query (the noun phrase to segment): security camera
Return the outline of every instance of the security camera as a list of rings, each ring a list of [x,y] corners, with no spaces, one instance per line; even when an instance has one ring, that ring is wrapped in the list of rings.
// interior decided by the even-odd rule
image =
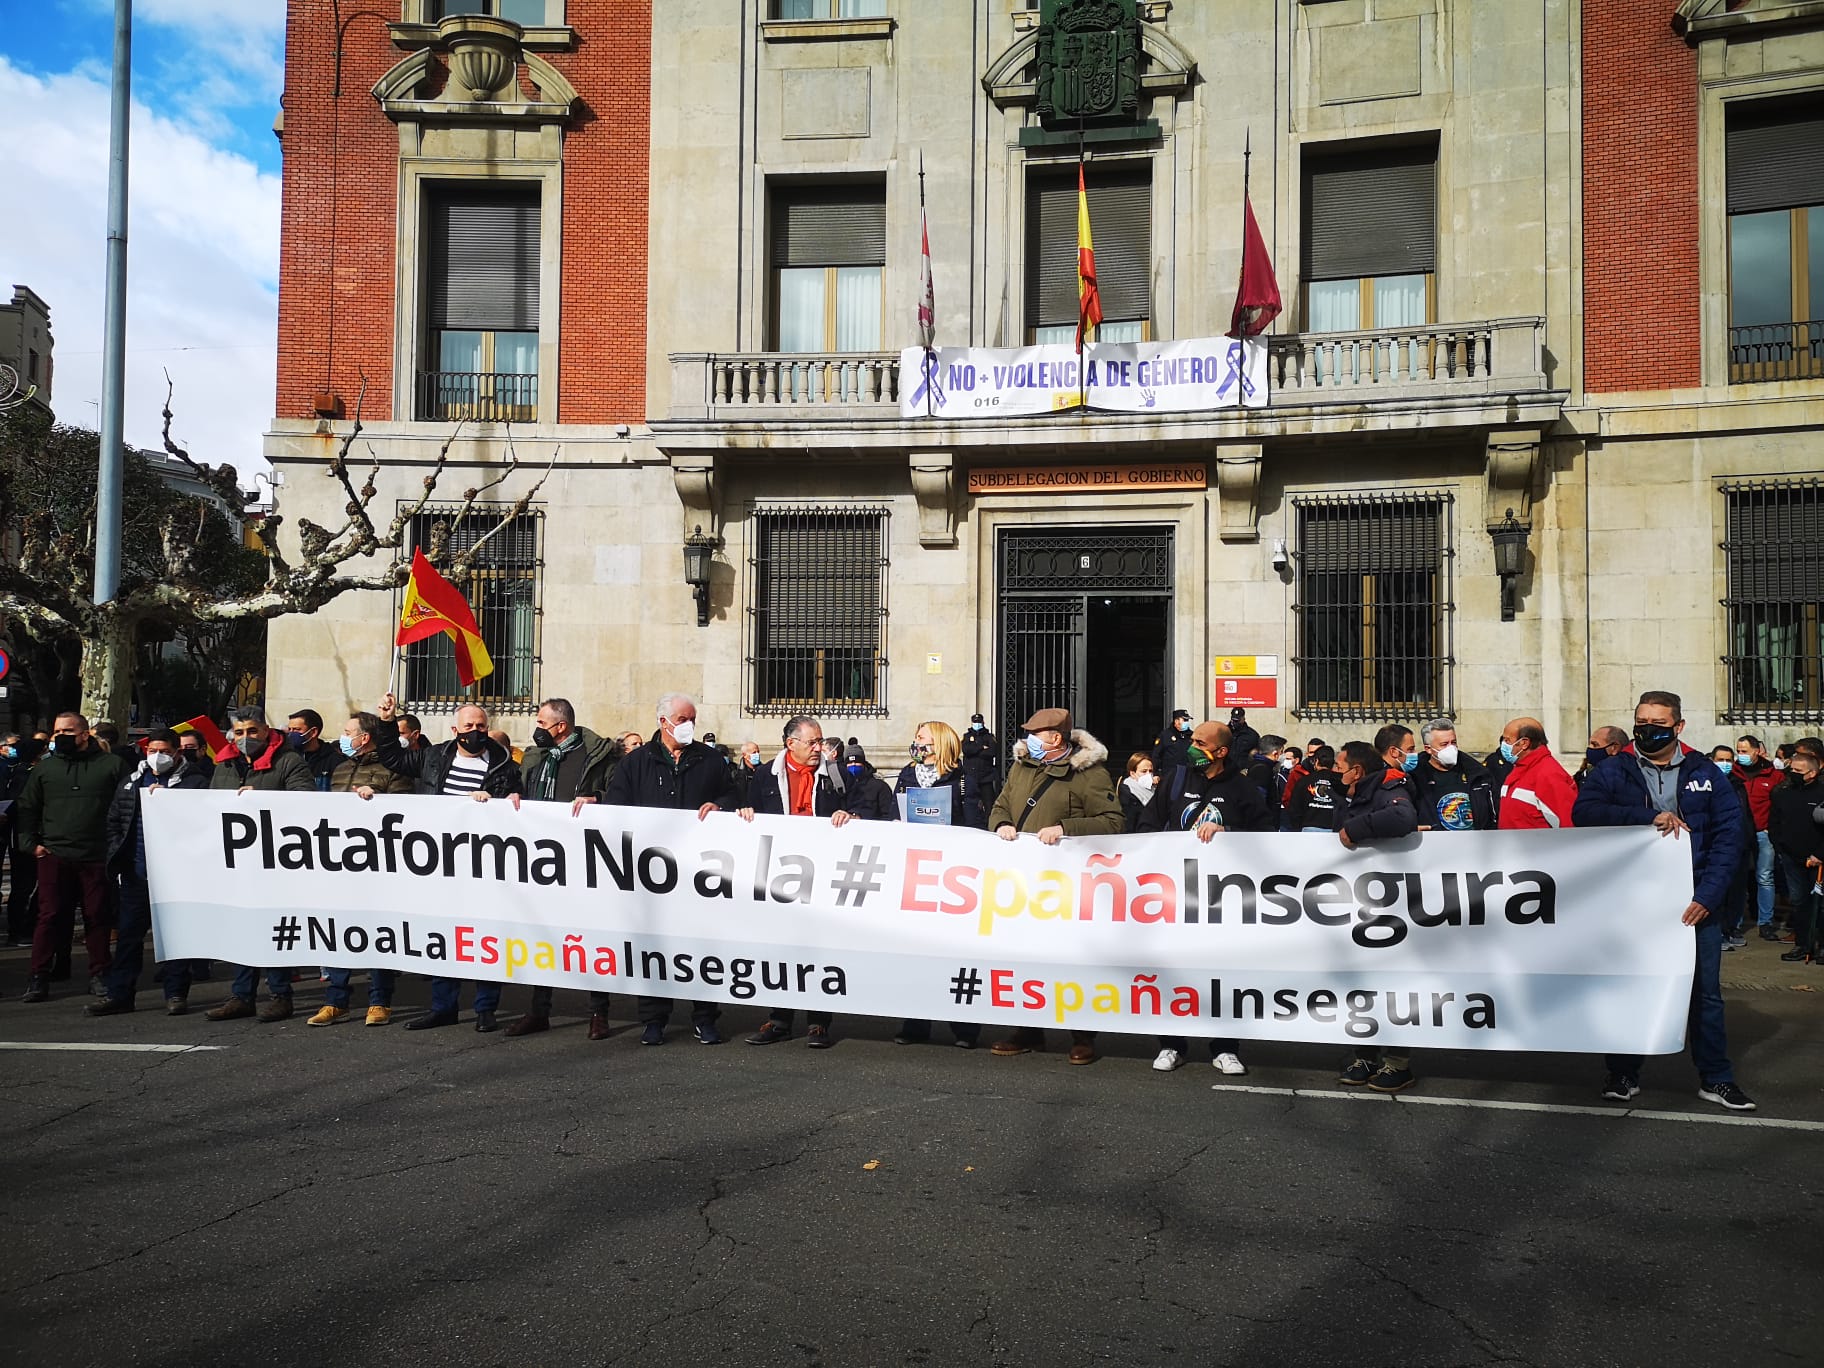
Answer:
[[[1271,565],[1275,571],[1283,571],[1289,566],[1289,556],[1285,539],[1275,539],[1272,546]]]

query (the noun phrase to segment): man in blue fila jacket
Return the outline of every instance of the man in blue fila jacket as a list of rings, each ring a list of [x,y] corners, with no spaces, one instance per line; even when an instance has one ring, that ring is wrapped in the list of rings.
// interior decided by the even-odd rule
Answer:
[[[1633,744],[1589,771],[1572,810],[1576,826],[1653,825],[1662,835],[1690,841],[1693,866],[1693,899],[1682,914],[1683,923],[1694,928],[1696,961],[1686,1038],[1699,1076],[1698,1097],[1734,1111],[1754,1111],[1756,1104],[1736,1085],[1728,1056],[1720,975],[1722,937],[1721,910],[1748,841],[1735,791],[1706,754],[1684,745],[1679,738],[1684,726],[1679,695],[1651,690],[1641,695],[1634,713]],[[1626,1102],[1638,1094],[1641,1056],[1609,1055],[1603,1097]]]

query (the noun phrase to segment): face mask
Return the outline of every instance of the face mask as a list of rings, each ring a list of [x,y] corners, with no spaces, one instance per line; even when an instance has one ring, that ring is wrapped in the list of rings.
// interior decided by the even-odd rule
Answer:
[[[155,776],[162,776],[171,772],[177,766],[177,757],[168,753],[156,752],[147,754],[146,759],[147,766]]]
[[[340,738],[339,742],[342,753],[348,757],[354,757],[357,752],[356,744],[352,737],[345,734]]]
[[[1175,729],[1181,733],[1188,733],[1191,729],[1190,723],[1185,720],[1179,720],[1174,723]]]
[[[695,738],[694,720],[685,720],[675,724],[672,729],[673,738],[680,747],[691,745]]]
[[[1776,756],[1771,762],[1772,766],[1775,771],[1782,771],[1786,769],[1787,765],[1785,761]]]
[[[1459,748],[1453,744],[1439,749],[1436,757],[1439,763],[1447,769],[1455,767],[1459,758]]]
[[[303,750],[308,743],[308,732],[302,731],[287,731],[287,744],[298,750]]]
[[[1735,763],[1743,767],[1751,767],[1755,762],[1755,758],[1751,753],[1737,752],[1735,759]]]
[[[1633,738],[1637,750],[1647,754],[1656,754],[1668,748],[1676,739],[1677,733],[1674,725],[1642,723],[1636,725],[1633,730]]]
[[[256,738],[250,735],[240,737],[235,739],[235,744],[240,753],[250,759],[262,753],[268,743],[268,738]]]
[[[761,762],[761,756],[757,753],[751,753],[745,757],[745,763],[750,767],[756,768],[760,766]]]
[[[980,731],[985,730],[984,724],[979,722],[975,722],[971,724],[969,731]]]
[[[459,732],[456,737],[457,743],[462,750],[472,755],[481,753],[485,750],[488,739],[486,733],[480,730],[472,730],[465,732]]]
[[[1025,740],[1026,751],[1032,760],[1039,761],[1043,759],[1046,752],[1045,746],[1036,735],[1029,735]]]
[[[1600,747],[1586,749],[1586,764],[1591,767],[1599,765],[1609,758],[1609,753],[1606,748]]]
[[[16,747],[9,746],[4,749],[5,757],[10,760],[14,760],[18,758],[18,752]]]
[[[1729,774],[1732,769],[1732,761],[1720,759],[1713,762],[1722,774]]]
[[[538,726],[532,734],[532,743],[535,748],[542,749],[552,749],[556,744],[555,740],[546,728]]]
[[[852,763],[845,766],[848,774],[853,777],[858,776],[862,773],[863,766],[859,763]]]
[[[1513,745],[1504,739],[1499,745],[1499,752],[1503,760],[1510,764],[1516,763],[1517,757]]]
[[[1401,761],[1401,770],[1409,773],[1416,770],[1420,758],[1418,753],[1415,751],[1403,753]]]
[[[1126,783],[1135,793],[1143,797],[1151,793],[1156,783],[1156,777],[1151,774],[1137,774],[1127,778]]]

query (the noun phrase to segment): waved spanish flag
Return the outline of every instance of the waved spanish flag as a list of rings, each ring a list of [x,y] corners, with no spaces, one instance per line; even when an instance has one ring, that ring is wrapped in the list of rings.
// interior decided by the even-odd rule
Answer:
[[[420,550],[415,549],[395,645],[406,645],[440,633],[448,634],[453,642],[459,681],[466,688],[494,671],[470,606],[464,596],[427,561]]]
[[[1103,316],[1096,276],[1092,235],[1082,161],[1079,166],[1078,223],[1078,254],[1079,322],[1076,335],[1076,348],[1080,352],[1086,340],[1095,341],[1094,333]]]

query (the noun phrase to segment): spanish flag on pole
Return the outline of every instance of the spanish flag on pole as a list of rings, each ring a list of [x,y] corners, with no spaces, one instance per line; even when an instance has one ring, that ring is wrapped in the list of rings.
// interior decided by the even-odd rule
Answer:
[[[449,635],[453,643],[459,681],[465,688],[493,672],[494,667],[469,604],[463,595],[415,549],[395,645],[403,646],[440,633]]]
[[[1097,281],[1090,219],[1086,193],[1083,165],[1079,160],[1078,235],[1079,323],[1076,336],[1076,349],[1080,353],[1086,340],[1094,341],[1096,328],[1103,316]]]

